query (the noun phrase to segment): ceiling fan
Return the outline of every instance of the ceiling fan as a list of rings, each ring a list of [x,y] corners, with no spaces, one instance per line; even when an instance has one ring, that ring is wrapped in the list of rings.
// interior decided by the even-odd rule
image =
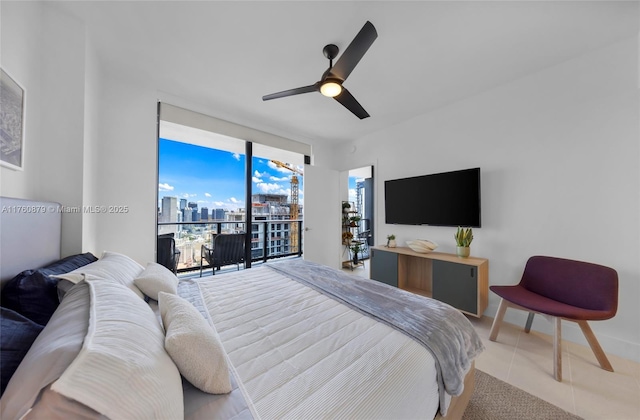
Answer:
[[[365,54],[377,37],[377,31],[371,22],[367,21],[340,57],[334,67],[333,60],[338,54],[339,48],[333,44],[328,44],[323,48],[323,52],[330,62],[329,67],[324,73],[319,81],[311,85],[283,91],[263,96],[263,101],[301,94],[319,91],[325,96],[332,97],[359,118],[363,119],[370,116],[347,89],[342,86],[344,82]]]

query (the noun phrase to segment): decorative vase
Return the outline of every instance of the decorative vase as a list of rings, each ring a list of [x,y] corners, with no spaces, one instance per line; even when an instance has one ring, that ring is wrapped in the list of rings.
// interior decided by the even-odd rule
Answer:
[[[388,247],[391,248],[395,248],[397,246],[396,241],[395,239],[392,239],[388,241]]]
[[[469,257],[470,253],[470,247],[458,246],[457,247],[457,255],[460,257],[464,258]]]

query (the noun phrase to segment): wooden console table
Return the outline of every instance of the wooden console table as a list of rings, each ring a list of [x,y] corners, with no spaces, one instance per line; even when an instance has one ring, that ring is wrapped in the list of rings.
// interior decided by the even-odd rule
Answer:
[[[417,253],[407,247],[389,248],[385,246],[375,246],[370,249],[371,264],[370,278],[418,294],[436,299],[449,304],[464,313],[480,318],[488,305],[488,260],[474,257],[462,258],[456,255],[436,252],[426,253]]]

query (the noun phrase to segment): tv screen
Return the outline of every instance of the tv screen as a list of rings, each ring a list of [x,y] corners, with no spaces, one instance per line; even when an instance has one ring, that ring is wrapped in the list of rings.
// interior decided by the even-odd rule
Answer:
[[[481,198],[480,167],[461,170],[385,181],[385,219],[387,224],[419,225],[481,227]]]

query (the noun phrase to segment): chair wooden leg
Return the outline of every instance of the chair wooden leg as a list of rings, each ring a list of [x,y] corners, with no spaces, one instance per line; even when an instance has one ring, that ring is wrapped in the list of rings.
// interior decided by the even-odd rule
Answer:
[[[501,299],[497,312],[492,325],[490,333],[490,338],[489,336],[490,341],[496,341],[497,336],[499,332],[500,327],[508,305],[507,301],[505,299]]]
[[[529,334],[532,324],[535,314],[534,312],[530,312],[527,319],[524,331]]]
[[[553,317],[554,331],[553,345],[554,359],[554,378],[561,383],[562,379],[562,364],[561,355],[562,351],[561,346],[561,318],[557,317]]]
[[[590,327],[586,321],[577,321],[577,322],[586,338],[599,363],[602,369],[612,372],[614,371],[613,368]]]

